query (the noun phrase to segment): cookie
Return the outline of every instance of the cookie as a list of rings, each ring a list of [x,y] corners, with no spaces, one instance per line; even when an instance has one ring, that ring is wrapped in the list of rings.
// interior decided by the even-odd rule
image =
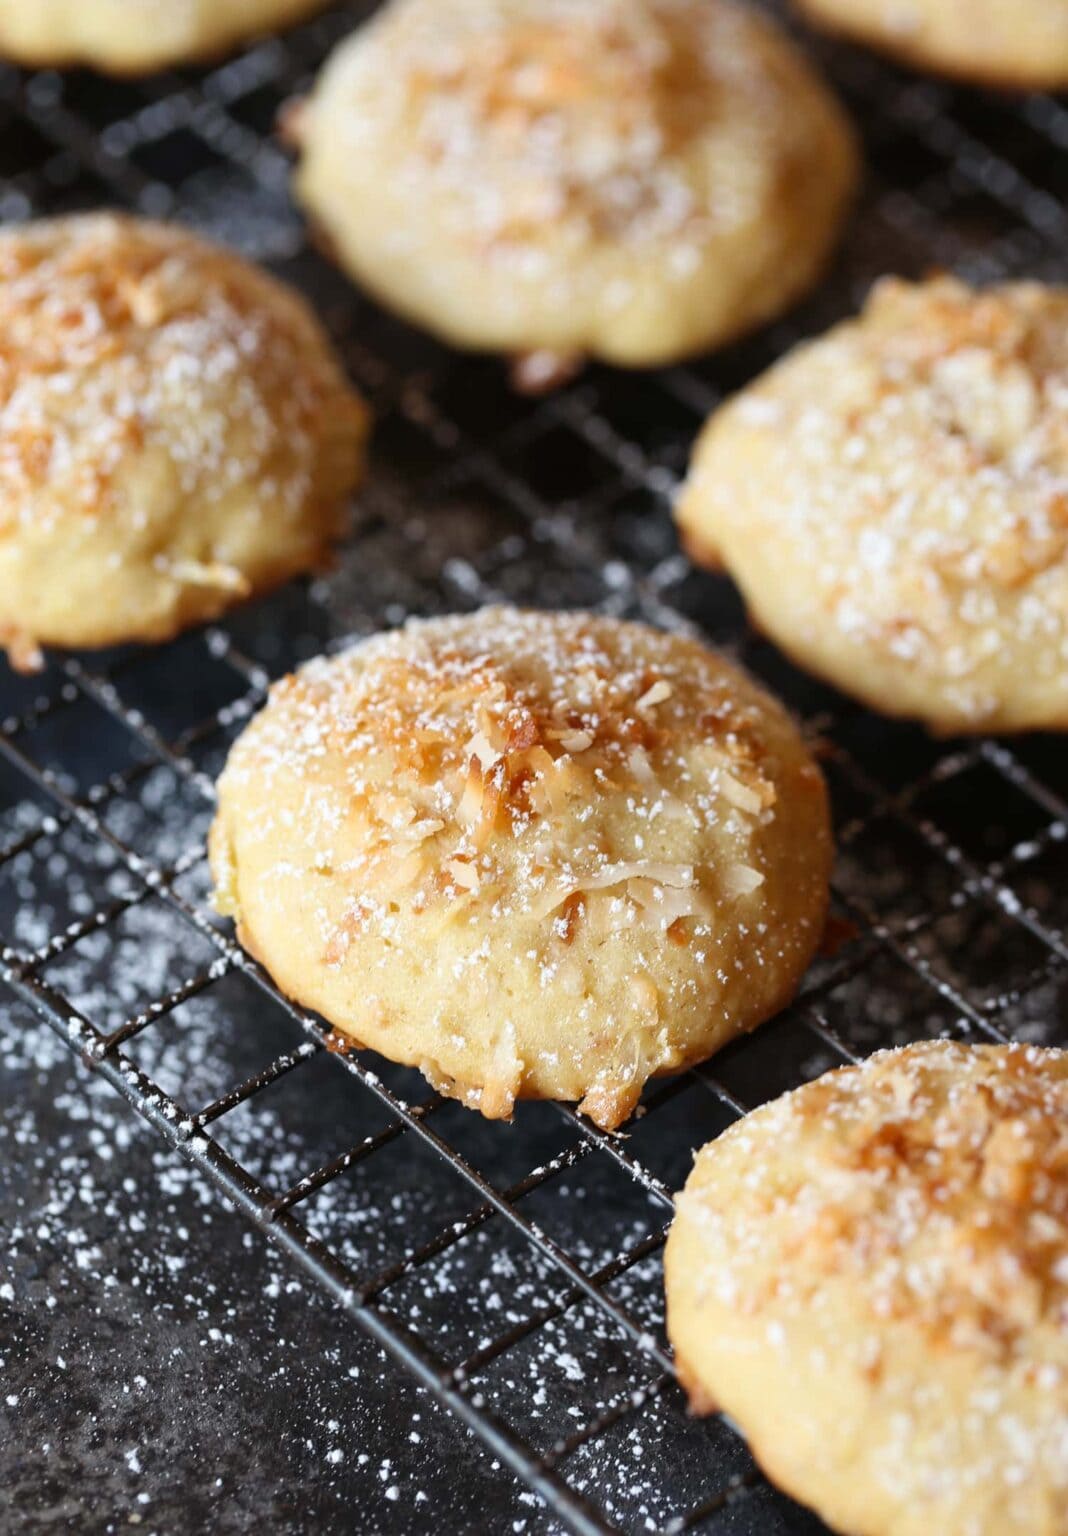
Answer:
[[[135,75],[193,62],[222,53],[245,40],[294,23],[325,7],[329,0],[0,0],[0,56],[30,67],[90,66],[106,73]]]
[[[1068,727],[1068,290],[1028,282],[976,291],[951,277],[914,284],[888,279],[878,285],[861,315],[795,351],[713,416],[698,445],[676,512],[684,541],[696,559],[726,565],[740,586],[758,625],[800,664],[883,712],[921,719],[939,733]]]
[[[285,992],[355,1041],[421,1070],[436,1088],[493,1118],[507,1117],[520,1097],[573,1101],[601,1127],[614,1128],[630,1114],[647,1079],[701,1060],[787,1003],[823,933],[832,847],[823,779],[784,710],[734,667],[692,641],[605,617],[496,609],[406,625],[285,678],[235,745],[221,779],[210,853],[219,909],[237,919],[239,937]]]
[[[857,179],[857,150],[844,112],[792,44],[770,21],[729,0],[397,0],[338,48],[293,127],[301,152],[295,191],[344,267],[385,304],[457,346],[526,357],[525,377],[550,381],[585,356],[632,367],[659,364],[718,345],[779,313],[815,282],[837,237]]]
[[[360,477],[368,419],[317,322],[301,298],[253,265],[178,228],[104,213],[39,222],[0,232],[0,638],[17,660],[32,661],[39,646],[91,647],[168,638],[187,625],[213,618],[238,601],[321,563],[343,526],[346,498]]]
[[[1057,90],[1068,84],[1068,4],[1063,0],[796,0],[799,9],[814,23],[886,53],[908,65],[959,79],[997,87],[1027,90]]]
[[[720,1407],[739,1425],[768,1476],[838,1531],[863,1536],[1064,1536],[1068,1531],[1068,1053],[1025,1046],[978,1046],[930,1042],[876,1055],[862,1066],[828,1074],[756,1111],[702,1150],[679,1201],[666,1252],[667,1325],[681,1377],[698,1412]]]

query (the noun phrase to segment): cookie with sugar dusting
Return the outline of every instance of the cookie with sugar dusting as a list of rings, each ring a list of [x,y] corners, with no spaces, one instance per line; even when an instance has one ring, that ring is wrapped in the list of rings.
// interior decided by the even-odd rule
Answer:
[[[977,291],[950,277],[912,285],[890,278],[878,284],[861,315],[796,350],[714,415],[699,442],[676,512],[683,537],[694,558],[729,568],[760,627],[802,665],[886,713],[919,718],[939,732],[1068,728],[1068,290],[1028,282]]]
[[[955,78],[1003,88],[1027,90],[1057,90],[1068,84],[1068,3],[1064,0],[794,0],[800,10],[815,23],[888,54],[906,64]]]
[[[108,213],[37,222],[0,233],[0,640],[17,664],[32,664],[41,645],[82,647],[164,639],[322,561],[343,527],[347,495],[360,478],[368,417],[304,300],[252,264],[179,228]]]
[[[1060,1536],[1068,1534],[1068,1052],[1025,1046],[978,1046],[930,1042],[876,1055],[861,1066],[830,1073],[754,1112],[701,1151],[678,1205],[666,1252],[667,1323],[681,1379],[699,1413],[721,1407],[742,1428],[767,1475],[839,1531],[866,1536]]]
[[[293,126],[302,153],[295,189],[345,267],[384,302],[457,346],[522,356],[519,381],[536,389],[584,356],[636,367],[660,363],[715,346],[779,313],[815,281],[838,234],[857,176],[857,151],[845,114],[799,53],[771,22],[729,0],[393,0],[375,20],[341,45]]]
[[[31,67],[91,66],[105,72],[120,75],[140,74],[209,58],[268,31],[290,25],[326,7],[330,0],[0,0],[0,56]]]
[[[605,1129],[626,1119],[648,1078],[701,1060],[787,1003],[822,935],[832,846],[823,778],[783,709],[741,673],[693,641],[609,618],[492,608],[465,616],[411,623],[285,678],[235,745],[221,779],[210,855],[220,910],[237,918],[239,937],[288,995],[317,1010],[344,1034],[424,1073],[436,1088],[493,1118],[507,1117],[520,1097],[571,1100]]]

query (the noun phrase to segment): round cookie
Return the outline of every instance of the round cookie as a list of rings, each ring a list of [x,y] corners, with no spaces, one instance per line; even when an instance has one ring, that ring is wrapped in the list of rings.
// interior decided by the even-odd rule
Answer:
[[[436,1088],[493,1118],[507,1117],[519,1097],[574,1100],[598,1125],[611,1129],[628,1117],[647,1078],[701,1060],[787,1003],[823,933],[832,850],[823,778],[782,708],[735,668],[694,642],[608,617],[497,609],[410,624],[287,677],[237,742],[223,774],[210,847],[219,909],[237,918],[239,937],[285,991],[358,1042],[420,1069]]]
[[[840,107],[785,36],[767,20],[727,0],[393,0],[375,20],[341,45],[293,125],[302,154],[295,189],[343,265],[385,303],[457,346],[527,356],[531,383],[585,355],[636,367],[661,363],[720,344],[780,312],[815,281],[836,239],[858,175],[852,130]]]
[[[224,52],[242,41],[291,24],[325,7],[329,0],[0,0],[0,56],[30,67],[60,67],[85,64],[110,74],[139,74],[196,61]]]
[[[815,23],[884,52],[910,65],[967,81],[1022,90],[1059,89],[1068,84],[1068,0],[794,0],[800,10]]]
[[[767,1475],[841,1532],[864,1536],[1061,1536],[1068,1534],[1068,1053],[1023,1046],[968,1046],[931,1041],[878,1055],[859,1067],[832,1072],[756,1111],[702,1150],[678,1204],[666,1251],[667,1322],[681,1378],[698,1412],[720,1407],[742,1428]]]
[[[977,291],[944,277],[915,285],[888,279],[877,285],[861,316],[798,348],[713,416],[700,440],[676,511],[683,538],[695,560],[725,564],[742,589],[757,624],[800,664],[886,713],[921,718],[938,732],[1068,728],[1068,290],[1027,283]]]
[[[43,221],[0,233],[0,639],[15,659],[31,660],[39,644],[92,647],[132,640],[161,640],[323,560],[343,526],[346,496],[360,477],[368,419],[312,313],[296,294],[241,258],[177,228],[108,214]]]

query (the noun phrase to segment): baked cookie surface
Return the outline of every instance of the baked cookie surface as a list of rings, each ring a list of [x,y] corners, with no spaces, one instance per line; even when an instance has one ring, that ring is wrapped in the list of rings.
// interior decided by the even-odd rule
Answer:
[[[741,588],[757,624],[800,664],[885,713],[916,717],[940,732],[1068,728],[1068,291],[1029,282],[977,291],[943,277],[913,286],[891,278],[878,284],[861,315],[796,350],[713,415],[700,440],[676,510],[682,536],[695,559],[726,566]]]
[[[325,8],[329,0],[0,0],[0,56],[31,67],[91,66],[110,74],[139,74],[209,58],[261,33],[286,26]]]
[[[629,1115],[647,1078],[699,1060],[786,1004],[823,933],[831,849],[823,779],[783,709],[728,663],[695,643],[642,626],[589,615],[487,609],[473,615],[412,623],[284,679],[235,745],[221,779],[210,853],[220,910],[237,917],[239,937],[288,995],[315,1009],[351,1038],[421,1070],[437,1088],[494,1118],[507,1117],[518,1097],[575,1100],[600,1126],[613,1128]]]
[[[623,365],[648,365],[708,349],[781,311],[816,280],[837,235],[858,174],[853,133],[840,107],[795,48],[769,21],[729,0],[393,0],[376,19],[340,46],[294,125],[302,153],[295,190],[343,265],[384,302],[457,346],[505,352],[592,356]]]
[[[1027,90],[1063,88],[1068,82],[1068,3],[1064,0],[794,0],[800,10],[815,23],[887,53],[909,65],[980,84]]]
[[[39,222],[0,233],[0,639],[18,660],[40,645],[83,647],[168,638],[187,625],[214,617],[235,602],[320,563],[343,526],[345,499],[361,474],[368,414],[346,380],[323,331],[303,300],[259,268],[178,228],[104,213]]]
[[[752,1113],[702,1150],[679,1201],[666,1252],[667,1323],[681,1377],[698,1412],[720,1407],[743,1429],[757,1459],[775,1482],[849,1536],[1057,1536],[1068,1533],[1068,1053],[1025,1046],[981,1046],[931,1042],[877,1055],[862,1066],[828,1074]]]

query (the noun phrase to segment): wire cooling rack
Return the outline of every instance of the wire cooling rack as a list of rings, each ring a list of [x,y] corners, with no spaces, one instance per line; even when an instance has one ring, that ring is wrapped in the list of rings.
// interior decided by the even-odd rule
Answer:
[[[719,358],[643,376],[594,370],[538,405],[508,394],[499,363],[455,356],[375,310],[307,246],[287,196],[288,163],[271,136],[276,114],[366,6],[338,10],[213,69],[120,84],[84,74],[0,74],[0,216],[8,219],[110,203],[184,220],[268,263],[311,295],[377,413],[374,472],[339,569],[165,648],[52,659],[44,675],[22,680],[0,668],[0,927],[4,984],[50,1019],[77,1052],[537,1493],[560,1529],[803,1533],[820,1525],[767,1487],[729,1424],[688,1420],[664,1337],[659,1252],[693,1150],[750,1107],[830,1066],[921,1035],[1064,1041],[1068,1003],[1066,751],[1052,738],[947,743],[878,719],[800,675],[750,632],[728,582],[693,571],[677,550],[667,507],[704,413],[796,340],[854,308],[877,273],[953,267],[979,280],[1024,273],[1063,278],[1068,237],[1068,108],[1048,97],[1009,101],[907,76],[845,47],[813,45],[863,127],[869,170],[866,193],[835,274],[801,313]],[[684,1077],[652,1086],[626,1137],[601,1134],[567,1106],[520,1105],[514,1127],[488,1126],[376,1057],[333,1055],[321,1022],[285,1001],[209,909],[204,849],[215,772],[273,675],[350,635],[491,599],[588,607],[706,633],[787,697],[823,746],[841,848],[834,889],[841,944],[816,964],[798,1001],[779,1019]]]

